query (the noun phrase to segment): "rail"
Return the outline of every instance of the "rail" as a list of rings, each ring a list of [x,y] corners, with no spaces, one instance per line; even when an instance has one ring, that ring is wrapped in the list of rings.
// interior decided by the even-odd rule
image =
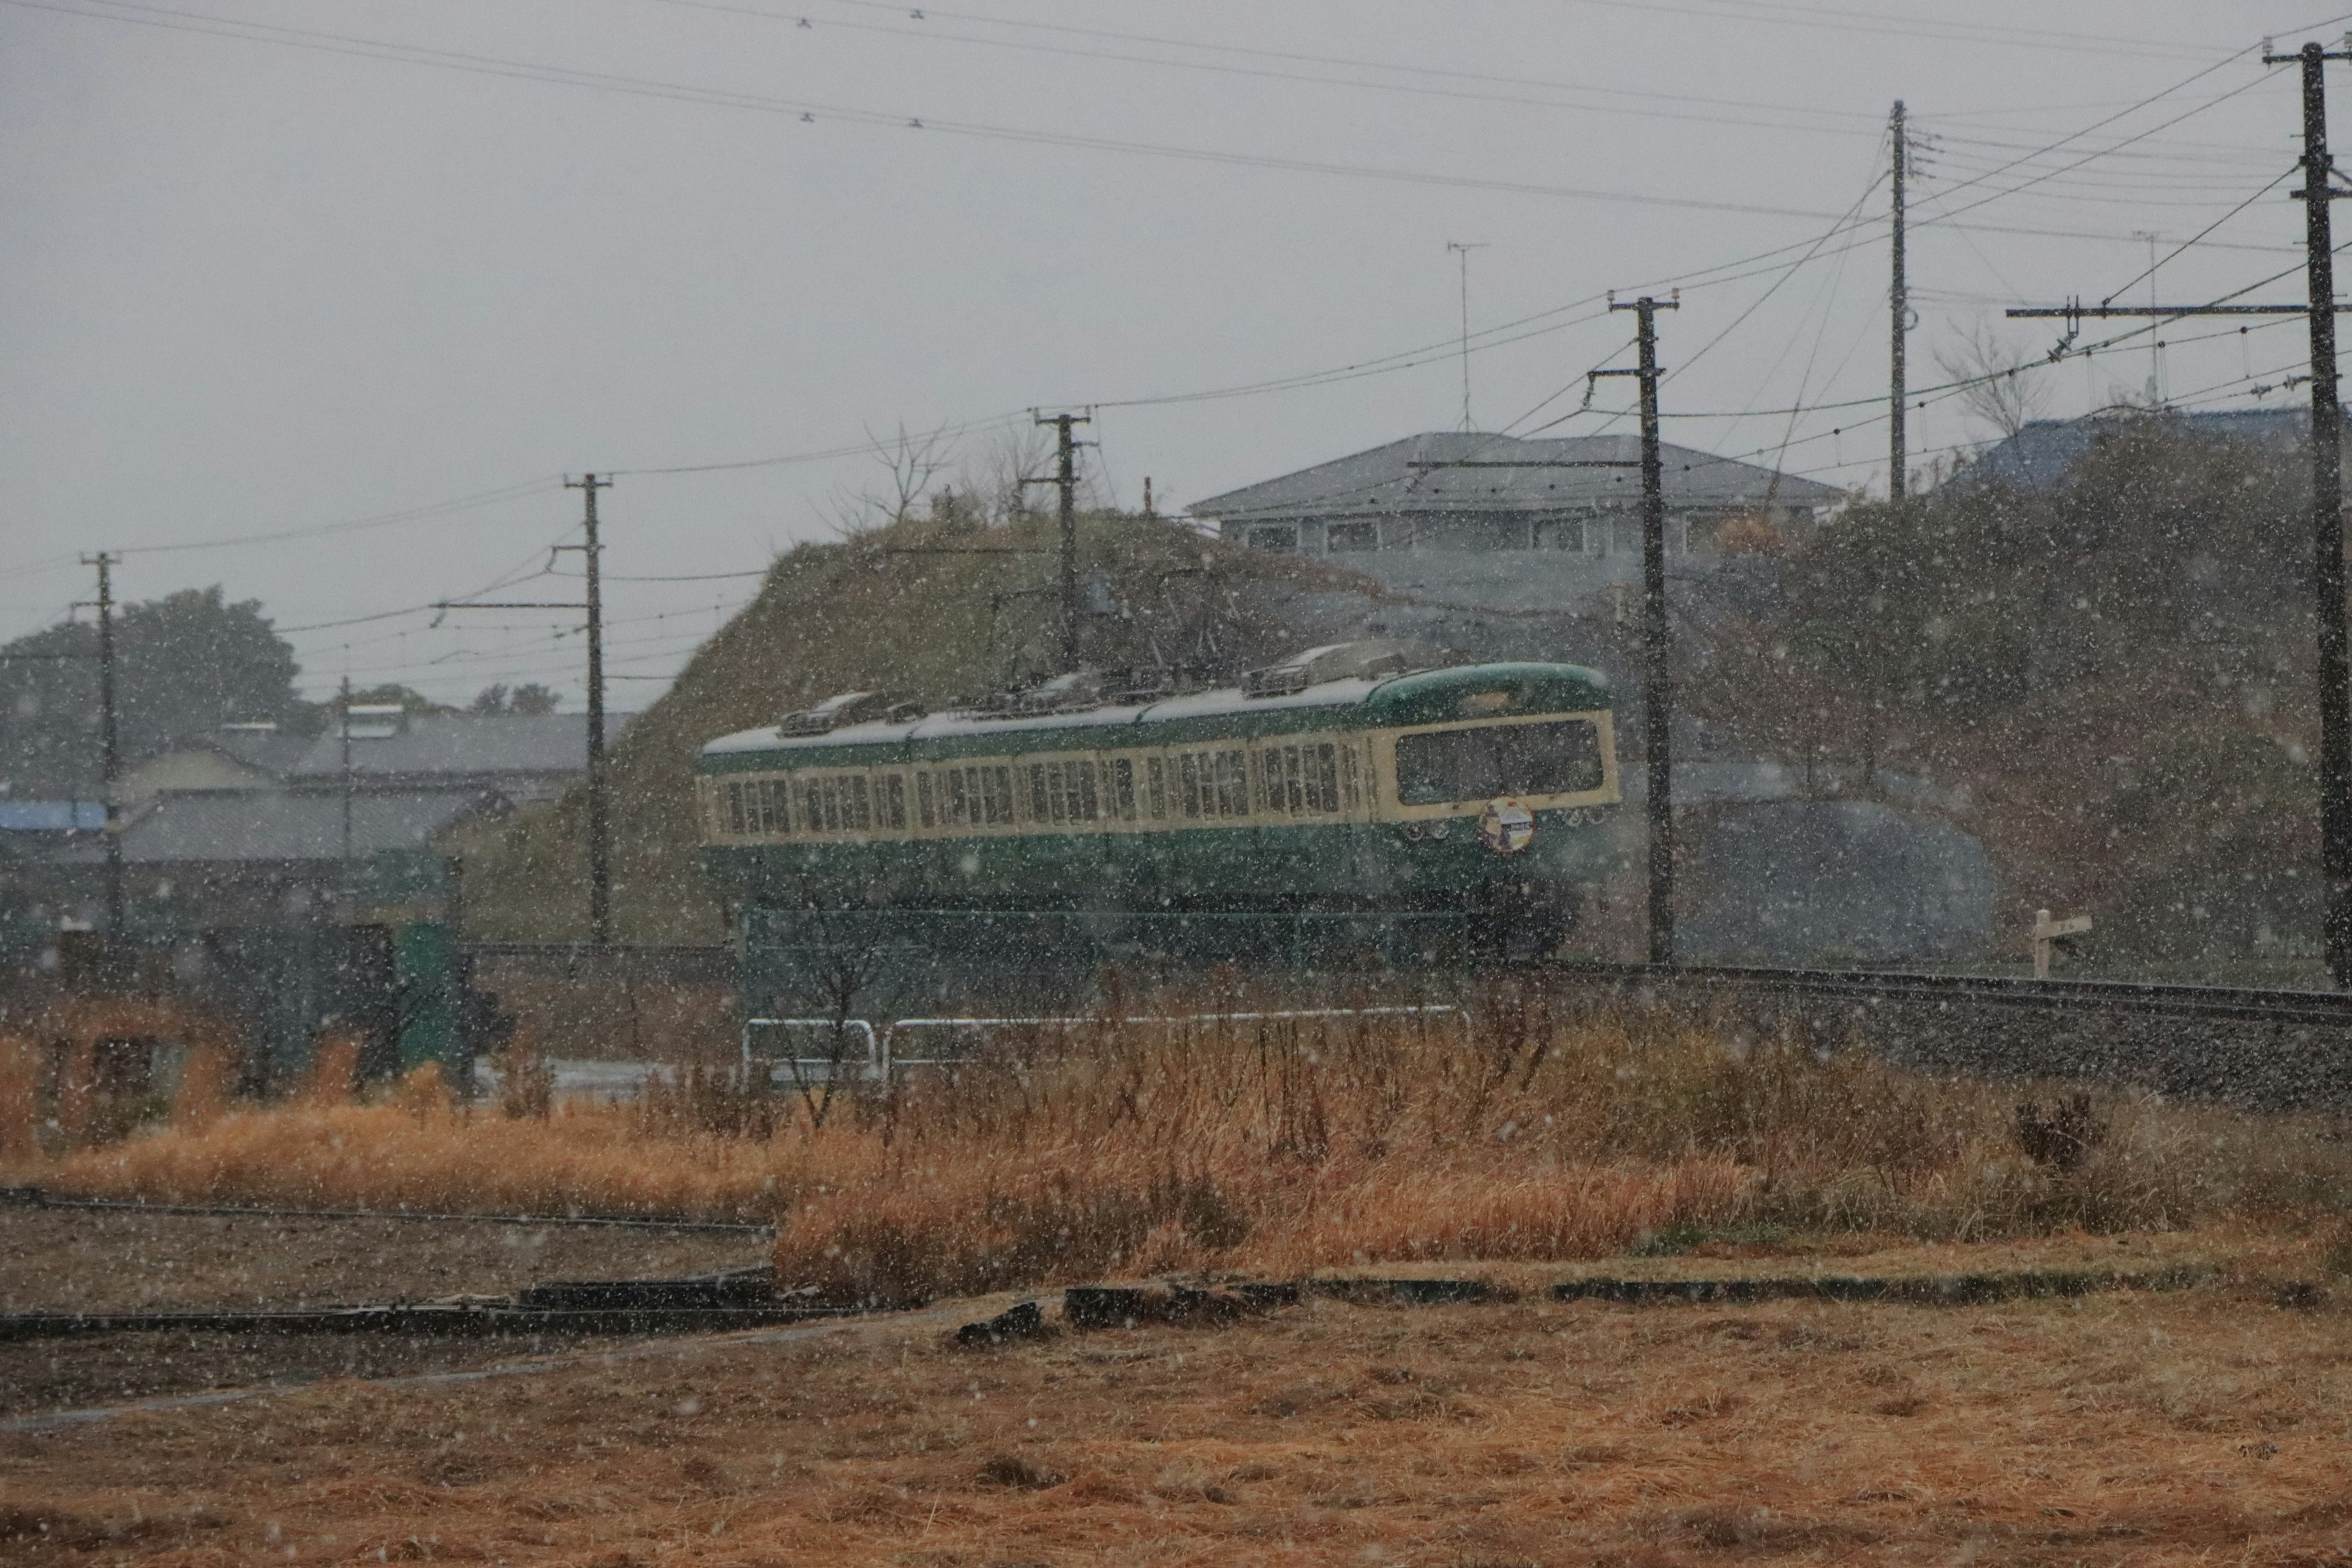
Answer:
[[[1895,971],[1798,969],[1738,966],[1568,963],[1547,966],[1542,973],[1564,980],[1637,989],[1707,988],[1874,1000],[1926,1000],[2058,1011],[2134,1011],[2185,1016],[2352,1026],[2352,994],[2105,980],[2039,980],[2019,977]]]

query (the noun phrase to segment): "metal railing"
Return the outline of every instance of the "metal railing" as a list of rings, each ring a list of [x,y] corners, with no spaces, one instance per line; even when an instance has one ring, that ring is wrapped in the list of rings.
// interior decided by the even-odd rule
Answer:
[[[793,1069],[795,1082],[822,1082],[845,1071],[864,1079],[880,1080],[902,1070],[950,1067],[968,1058],[970,1050],[924,1057],[902,1057],[897,1049],[900,1037],[950,1032],[982,1036],[1007,1028],[1072,1029],[1109,1025],[1232,1023],[1390,1016],[1452,1017],[1467,1029],[1468,1011],[1454,1004],[1339,1008],[1246,1011],[1175,1015],[990,1016],[920,1016],[887,1020],[878,1026],[868,1019],[747,1018],[742,1030],[742,1064],[747,1074],[756,1059]],[[834,1029],[862,1034],[866,1049],[862,1061],[845,1053],[824,1058],[761,1057],[751,1047],[754,1029]]]

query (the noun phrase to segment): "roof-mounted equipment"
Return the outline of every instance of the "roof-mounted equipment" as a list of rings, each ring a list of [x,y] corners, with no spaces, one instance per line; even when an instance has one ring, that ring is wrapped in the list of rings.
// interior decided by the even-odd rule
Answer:
[[[1084,710],[1101,706],[1104,699],[1104,676],[1100,670],[1081,670],[1066,673],[1015,695],[1013,710],[1023,716]]]
[[[822,734],[845,726],[888,717],[895,704],[887,693],[873,691],[858,691],[835,695],[806,710],[786,714],[779,723],[779,732],[785,736],[805,736]]]
[[[1279,663],[1247,672],[1241,682],[1245,698],[1269,698],[1292,694],[1326,682],[1351,679],[1374,679],[1442,667],[1458,661],[1444,650],[1412,639],[1365,639],[1309,648]]]

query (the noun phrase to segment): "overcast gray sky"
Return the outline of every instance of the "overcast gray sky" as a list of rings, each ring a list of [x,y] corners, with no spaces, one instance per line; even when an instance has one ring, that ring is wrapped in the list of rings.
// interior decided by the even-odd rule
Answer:
[[[47,625],[90,590],[79,552],[119,548],[126,598],[218,583],[292,629],[314,696],[349,672],[460,700],[491,679],[547,679],[578,700],[577,648],[559,615],[388,615],[534,569],[579,514],[564,472],[622,470],[605,500],[614,668],[616,706],[638,707],[752,584],[753,572],[780,546],[831,531],[837,497],[876,482],[865,433],[952,426],[973,456],[1027,407],[1097,405],[1096,479],[1130,507],[1148,474],[1164,507],[1462,419],[1455,241],[1468,243],[1475,423],[1525,433],[1576,410],[1586,369],[1624,359],[1631,324],[1595,296],[1684,279],[1683,309],[1662,326],[1670,438],[1883,490],[1886,439],[1872,399],[1885,388],[1885,115],[1900,96],[1928,144],[1915,187],[1913,385],[1972,330],[2039,352],[2055,324],[2000,322],[2004,303],[2109,295],[2176,246],[2246,205],[2156,274],[2162,300],[2204,300],[2300,265],[2301,207],[2284,197],[2299,122],[2293,73],[2258,64],[2262,36],[2337,37],[2352,19],[2319,0],[1350,0],[1265,4],[957,0],[944,7],[852,0],[0,0],[0,278],[9,372],[0,390],[0,637]],[[2249,392],[2303,368],[2300,322],[2168,328],[2163,390],[2193,406],[2276,406],[2294,395]],[[2139,395],[2152,368],[2143,340],[2037,374],[2052,415]],[[1913,416],[1920,459],[1987,435],[1953,399]],[[1629,428],[1622,381],[1550,434]],[[849,455],[686,474],[643,471],[832,453]],[[245,544],[222,542],[402,515],[399,521]],[[570,584],[540,577],[506,596],[562,598]],[[2297,299],[2300,271],[2249,297]]]

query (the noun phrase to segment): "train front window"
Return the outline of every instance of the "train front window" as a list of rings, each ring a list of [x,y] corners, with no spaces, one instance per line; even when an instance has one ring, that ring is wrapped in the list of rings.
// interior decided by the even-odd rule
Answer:
[[[1398,797],[1403,805],[1423,805],[1486,799],[1502,795],[1543,795],[1598,790],[1604,779],[1597,726],[1590,720],[1571,720],[1428,731],[1398,737],[1396,747]]]

